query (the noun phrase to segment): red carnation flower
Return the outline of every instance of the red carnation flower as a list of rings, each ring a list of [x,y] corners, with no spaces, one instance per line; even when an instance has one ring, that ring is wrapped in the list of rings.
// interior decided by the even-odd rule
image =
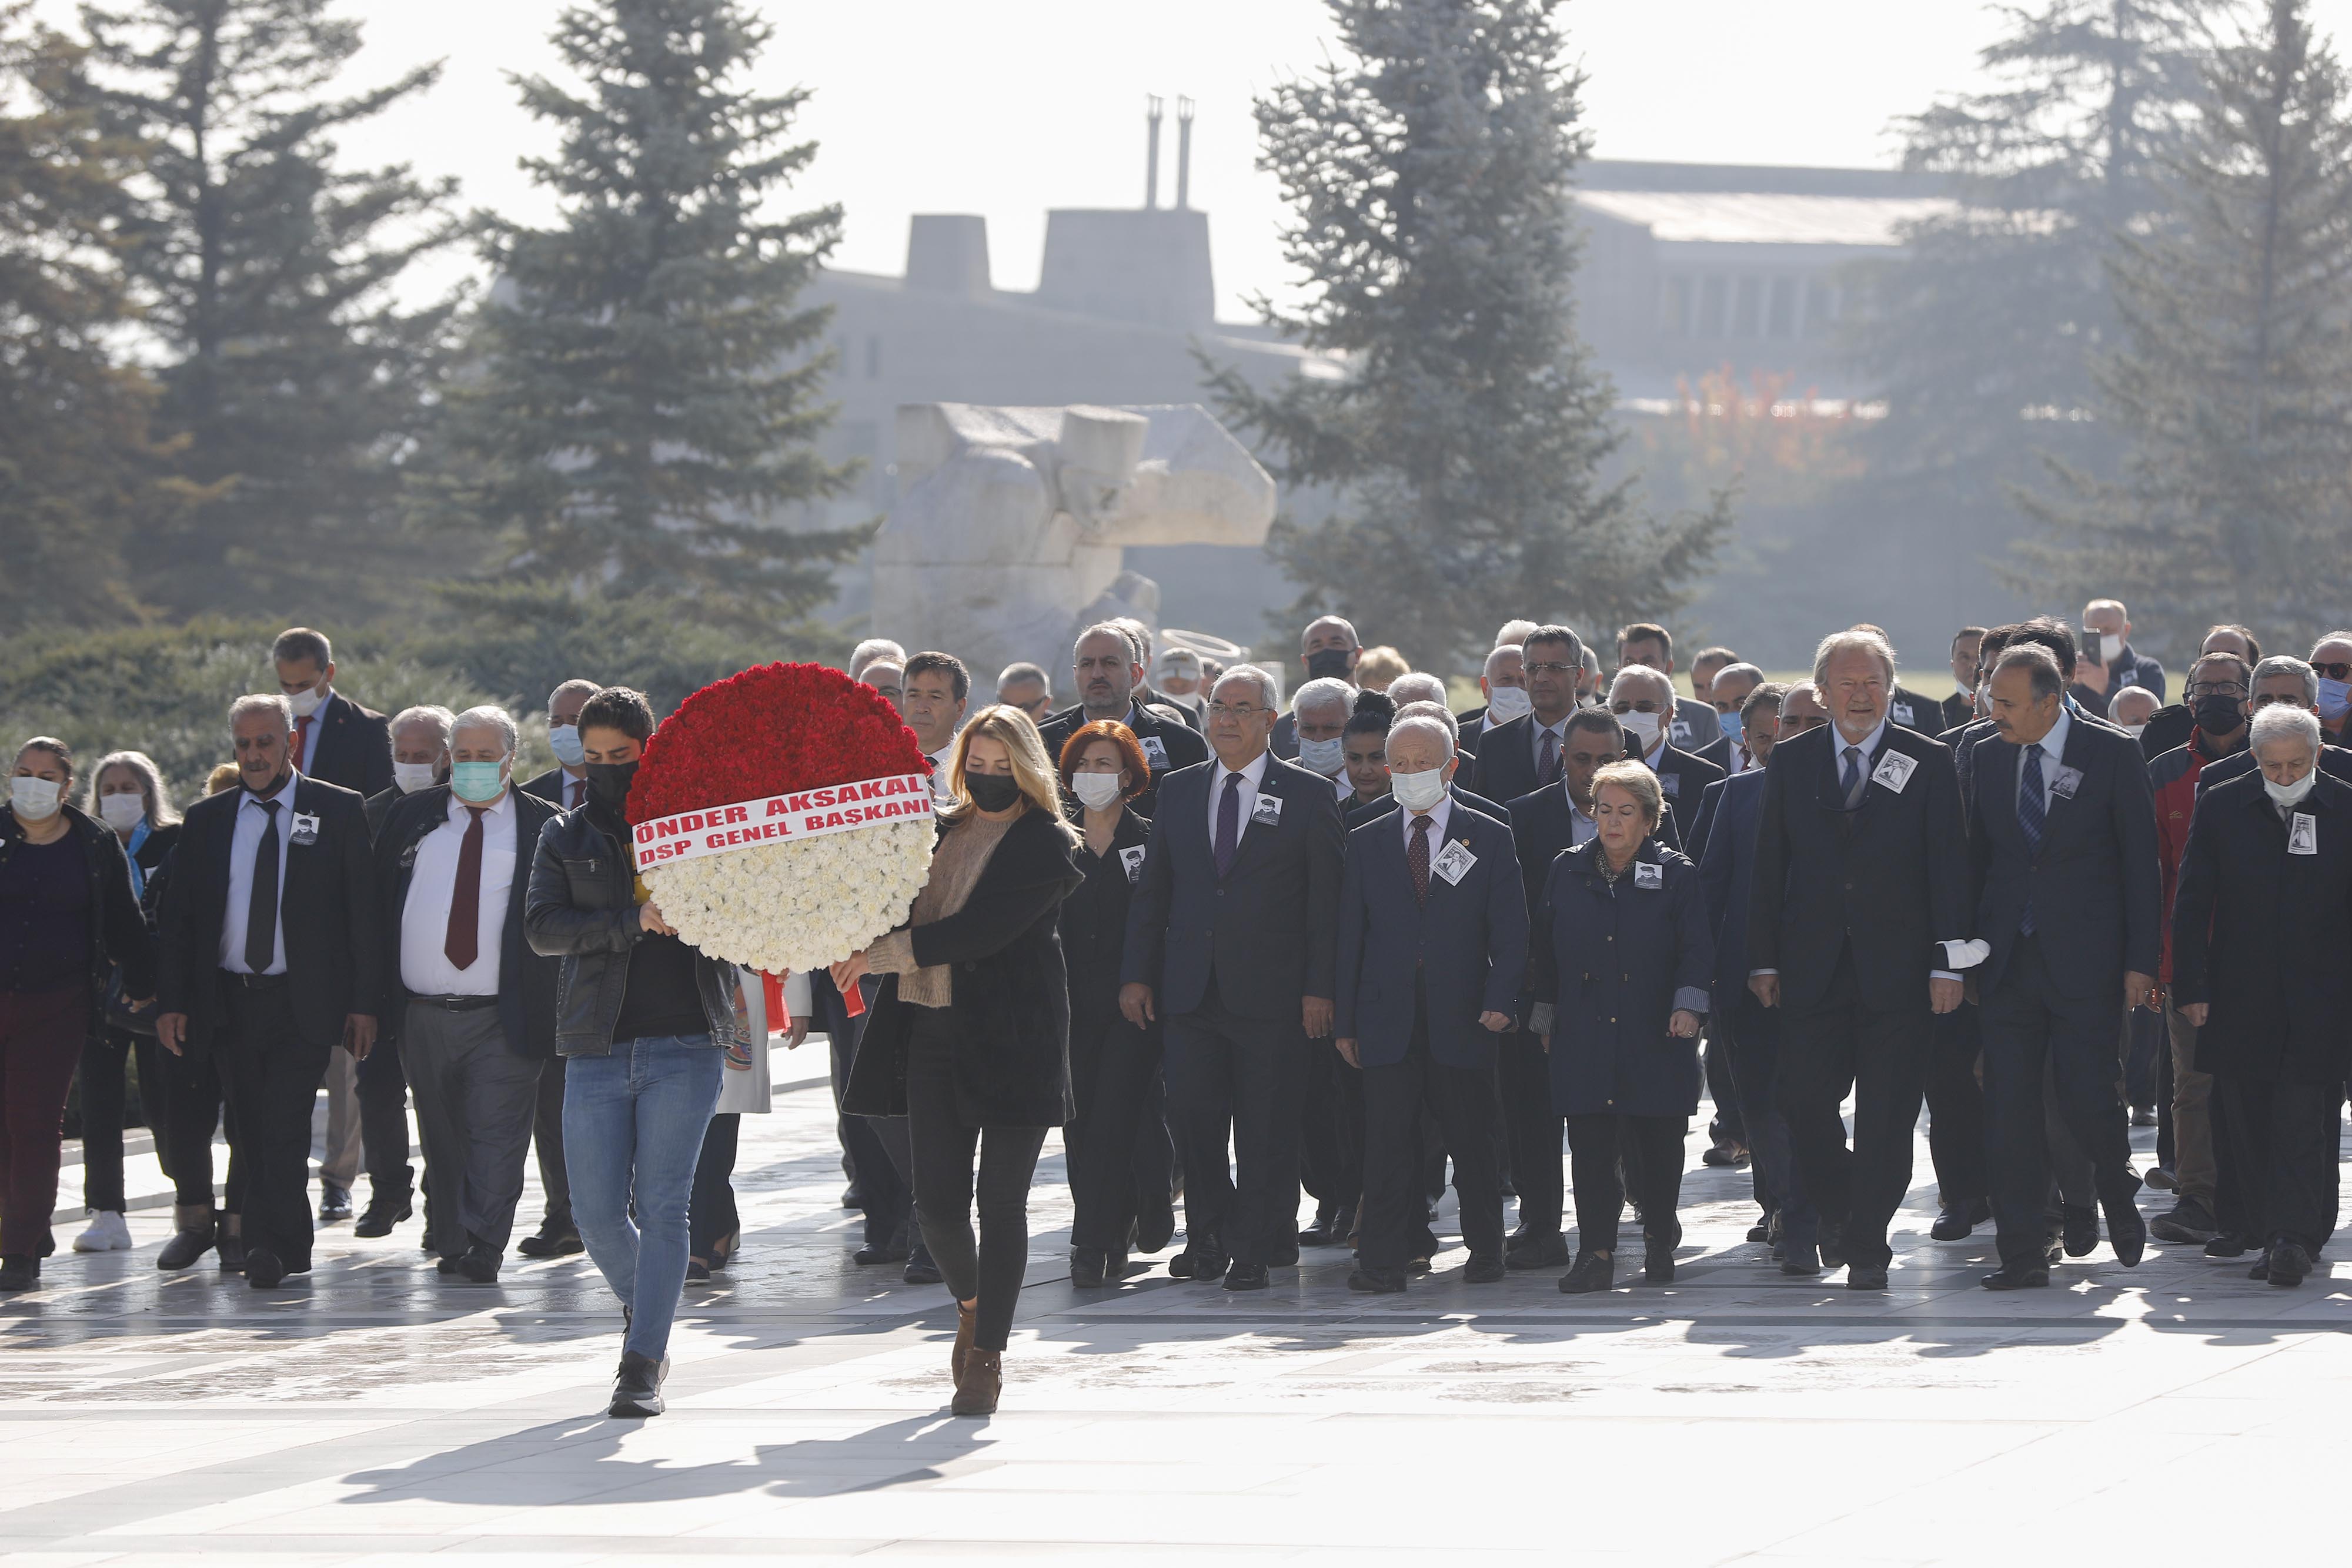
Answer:
[[[646,746],[627,801],[626,816],[633,824],[672,814],[870,779],[929,773],[931,769],[914,733],[881,693],[824,664],[780,663],[755,667],[696,691],[660,726]]]

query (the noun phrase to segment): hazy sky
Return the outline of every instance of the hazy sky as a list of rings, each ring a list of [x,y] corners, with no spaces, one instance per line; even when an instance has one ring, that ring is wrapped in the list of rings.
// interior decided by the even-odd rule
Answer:
[[[908,214],[920,211],[985,214],[998,287],[1034,287],[1047,207],[1141,204],[1146,95],[1196,99],[1192,204],[1210,212],[1222,316],[1239,317],[1244,296],[1282,285],[1277,189],[1254,168],[1253,93],[1321,59],[1328,13],[1318,0],[759,0],[779,35],[759,68],[764,83],[814,89],[802,126],[822,149],[794,203],[841,202],[847,214],[835,266],[891,274],[902,269]],[[1584,101],[1599,156],[1723,162],[1885,165],[1895,156],[1890,121],[1976,79],[1976,52],[1994,35],[1998,18],[1981,0],[1570,0],[1561,14],[1589,78]],[[343,11],[366,21],[368,46],[355,64],[362,81],[382,80],[421,60],[445,59],[446,76],[430,94],[345,141],[350,155],[460,176],[467,202],[529,217],[547,208],[514,165],[519,153],[550,147],[549,134],[520,113],[503,72],[556,69],[546,37],[562,0],[344,0]],[[2352,0],[2317,0],[2321,26],[2340,33],[2352,26]],[[1173,123],[1163,143],[1161,201],[1173,199]]]

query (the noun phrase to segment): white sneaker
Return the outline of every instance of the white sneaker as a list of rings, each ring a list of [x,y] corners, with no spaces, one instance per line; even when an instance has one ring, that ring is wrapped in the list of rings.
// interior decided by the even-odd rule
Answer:
[[[73,1241],[73,1250],[85,1253],[131,1249],[134,1244],[122,1212],[100,1211],[93,1215],[89,1227]]]

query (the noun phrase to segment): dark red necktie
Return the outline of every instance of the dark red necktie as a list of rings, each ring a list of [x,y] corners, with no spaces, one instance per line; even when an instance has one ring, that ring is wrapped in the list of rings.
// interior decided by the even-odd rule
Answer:
[[[292,764],[296,771],[305,771],[308,750],[307,737],[312,722],[312,716],[305,716],[297,719]]]
[[[484,838],[483,816],[487,808],[467,807],[469,820],[461,846],[445,942],[445,954],[456,969],[469,969],[478,957],[481,874]]]
[[[1542,732],[1541,749],[1538,764],[1538,787],[1547,786],[1559,779],[1559,737],[1549,728]]]
[[[567,779],[567,788],[569,791],[568,809],[577,810],[584,800],[586,782],[585,779]]]
[[[1414,816],[1408,854],[1408,862],[1414,885],[1417,902],[1425,904],[1429,887],[1431,862],[1429,841],[1431,818],[1425,814]]]

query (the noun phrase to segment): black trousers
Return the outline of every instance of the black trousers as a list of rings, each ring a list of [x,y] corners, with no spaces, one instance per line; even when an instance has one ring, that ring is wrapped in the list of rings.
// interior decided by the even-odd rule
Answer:
[[[222,976],[223,1015],[212,1042],[229,1102],[235,1111],[248,1168],[241,1231],[248,1251],[266,1249],[275,1254],[290,1273],[310,1267],[313,1226],[308,1197],[312,1113],[334,1044],[306,1040],[296,1024],[285,985],[249,988]]]
[[[1310,1050],[1329,1046],[1307,1040],[1297,1016],[1271,1019],[1244,1018],[1224,1009],[1213,981],[1199,1009],[1164,1021],[1164,1071],[1171,1125],[1183,1159],[1188,1245],[1213,1238],[1234,1262],[1265,1265],[1297,1247],[1301,1126]]]
[[[1412,1259],[1432,1257],[1438,1246],[1427,1222],[1422,1164],[1423,1115],[1435,1119],[1452,1159],[1464,1240],[1474,1257],[1500,1259],[1504,1244],[1502,1200],[1493,1127],[1494,1076],[1491,1070],[1449,1066],[1435,1060],[1429,1047],[1425,1005],[1417,999],[1413,1029],[1402,1061],[1360,1070],[1365,1122],[1362,1208],[1359,1219],[1359,1256],[1366,1271],[1399,1273]]]
[[[1064,1129],[1066,1176],[1074,1203],[1071,1247],[1125,1255],[1131,1228],[1141,1213],[1156,1209],[1164,1218],[1170,1205],[1172,1150],[1163,1115],[1154,1108],[1152,1090],[1159,1077],[1161,1051],[1156,1033],[1139,1030],[1114,1010],[1108,1015],[1073,1019],[1069,1054],[1076,1116]]]
[[[740,1113],[715,1113],[706,1130],[689,1194],[689,1256],[711,1267],[722,1266],[731,1257],[741,1224],[731,1179],[738,1155]],[[729,1243],[724,1250],[717,1250],[722,1242]]]
[[[812,1027],[827,1034],[832,1088],[836,1110],[836,1130],[850,1178],[863,1202],[866,1242],[878,1246],[887,1245],[912,1222],[911,1167],[905,1117],[870,1118],[838,1111],[866,1015],[853,1017],[827,973],[812,971]]]
[[[1628,1193],[1620,1176],[1621,1158],[1644,1220],[1644,1233],[1653,1244],[1670,1248],[1681,1239],[1682,1230],[1676,1213],[1688,1118],[1673,1116],[1632,1116],[1602,1113],[1565,1118],[1574,1180],[1579,1254],[1616,1251],[1620,1219]]]
[[[2020,940],[2000,979],[1982,999],[1984,1064],[1993,1205],[2000,1255],[2008,1266],[2039,1266],[2046,1243],[2045,1208],[2050,1183],[2044,1095],[2054,1093],[2058,1113],[2081,1153],[2089,1158],[2099,1199],[2106,1207],[2130,1203],[2139,1183],[2130,1168],[2127,1114],[2118,1096],[2121,976],[2079,1000],[2054,988],[2039,942],[2030,936]]]
[[[382,1040],[358,1065],[355,1075],[355,1093],[360,1113],[363,1163],[373,1196],[387,1197],[411,1191],[414,1185],[407,1113],[408,1079],[398,1039]]]
[[[226,1094],[218,1042],[210,1051],[161,1054],[164,1085],[163,1112],[173,1157],[168,1174],[174,1186],[176,1205],[186,1207],[215,1207],[213,1140],[216,1127],[222,1130],[228,1147],[224,1192],[218,1206],[223,1214],[240,1215],[244,1212],[247,1169],[237,1113]]]
[[[1565,1194],[1562,1156],[1562,1121],[1552,1106],[1549,1061],[1536,1035],[1514,1030],[1498,1036],[1497,1072],[1499,1095],[1512,1180],[1517,1193],[1517,1243],[1540,1242],[1560,1234]]]
[[[1950,1014],[1932,1015],[1932,1046],[1924,1093],[1929,1118],[1929,1147],[1942,1203],[1956,1206],[1989,1197],[1990,1189],[1986,1150],[1986,1125],[1983,1092],[1975,1071],[1981,1047],[1981,1009],[1966,1001]]]
[[[1749,1146],[1739,1101],[1733,1083],[1731,1053],[1726,1042],[1716,1036],[1711,1028],[1702,1051],[1705,1082],[1715,1110],[1709,1122],[1710,1140],[1717,1145],[1730,1144]]]
[[[84,1205],[91,1213],[125,1211],[123,1136],[129,1111],[127,1067],[136,1061],[140,1114],[152,1134],[158,1163],[168,1179],[173,1174],[163,1053],[154,1037],[106,1027],[96,1043],[85,1046],[79,1061],[84,1170]]]
[[[572,1214],[570,1187],[564,1160],[562,1113],[564,1092],[564,1058],[556,1055],[541,1062],[535,1094],[531,1139],[546,1199],[541,1228],[551,1236],[576,1229]]]
[[[1366,1134],[1361,1080],[1327,1041],[1315,1041],[1308,1055],[1301,1145],[1301,1183],[1317,1202],[1318,1215],[1353,1207],[1359,1203],[1364,1186]]]
[[[1923,1100],[1933,1020],[1923,974],[1916,1004],[1887,1010],[1869,1006],[1861,995],[1850,944],[1843,950],[1825,996],[1810,1007],[1784,1008],[1780,1101],[1790,1128],[1793,1161],[1827,1231],[1837,1232],[1847,1262],[1883,1268],[1892,1260],[1886,1231],[1910,1185],[1915,1129]],[[1852,1146],[1848,1148],[1840,1105],[1850,1092],[1856,1100]]]
[[[917,1209],[926,1244],[946,1283],[959,1301],[977,1300],[974,1346],[1001,1353],[1006,1343],[1028,1258],[1027,1200],[1046,1128],[967,1125],[960,1116],[954,1082],[952,1026],[947,1010],[915,1007],[907,1066],[908,1128]],[[979,1228],[976,1239],[972,1224],[976,1193]]]
[[[2304,1083],[2216,1075],[2214,1083],[2220,1113],[2216,1119],[2219,1188],[2244,1216],[2242,1234],[2264,1246],[2294,1240],[2316,1256],[2336,1229],[2339,1216],[2339,1113],[2344,1086],[2339,1083]]]
[[[1787,1120],[1777,1100],[1783,1026],[1780,1009],[1765,1008],[1746,988],[1727,1012],[1712,1016],[1712,1024],[1729,1047],[1735,1092],[1740,1103],[1762,1201],[1769,1211],[1780,1213],[1785,1239],[1791,1245],[1813,1245],[1818,1235],[1818,1214],[1794,1164]]]

